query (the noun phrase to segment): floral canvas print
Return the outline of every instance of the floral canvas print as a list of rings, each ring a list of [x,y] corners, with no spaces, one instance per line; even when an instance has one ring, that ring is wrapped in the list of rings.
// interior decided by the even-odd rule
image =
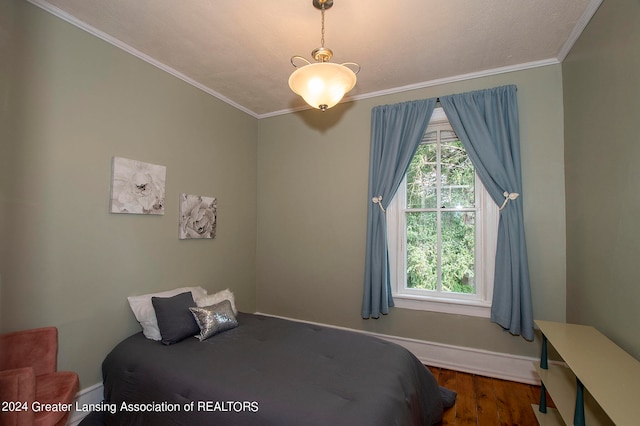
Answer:
[[[183,192],[180,197],[179,232],[179,239],[190,239],[215,238],[216,234],[216,218],[217,202],[216,198],[185,194]]]
[[[166,167],[114,156],[112,165],[111,208],[111,213],[126,213],[160,215],[164,215],[165,193]]]

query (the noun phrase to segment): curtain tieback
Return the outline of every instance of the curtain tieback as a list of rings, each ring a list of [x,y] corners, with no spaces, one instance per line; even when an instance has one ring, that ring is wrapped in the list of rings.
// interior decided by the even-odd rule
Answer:
[[[382,199],[382,195],[375,197],[372,198],[372,202],[378,205],[382,211],[383,213],[387,213],[386,212],[381,203]]]
[[[506,191],[503,194],[505,198],[505,199],[500,208],[498,209],[501,210],[502,210],[510,200],[514,200],[518,198],[520,194],[518,193],[510,193]]]

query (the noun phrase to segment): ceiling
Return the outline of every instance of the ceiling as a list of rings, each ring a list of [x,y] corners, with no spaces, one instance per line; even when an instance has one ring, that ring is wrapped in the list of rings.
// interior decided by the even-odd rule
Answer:
[[[334,6],[325,12],[325,45],[334,51],[332,62],[357,62],[361,67],[357,85],[344,99],[357,99],[485,75],[561,62],[603,0],[395,0],[387,3],[358,0],[334,0]],[[299,55],[311,60],[311,51],[321,44],[321,12],[312,6],[312,0],[28,0],[61,18],[173,74],[214,96],[258,118],[276,115],[306,108],[306,104],[288,88],[287,80],[294,69],[290,61],[292,56]]]

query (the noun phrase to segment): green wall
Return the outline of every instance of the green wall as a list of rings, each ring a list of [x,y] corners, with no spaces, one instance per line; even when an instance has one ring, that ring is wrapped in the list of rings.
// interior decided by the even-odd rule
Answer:
[[[201,285],[211,292],[229,287],[236,293],[239,310],[255,311],[257,120],[166,73],[21,0],[2,1],[2,62],[0,86],[2,117],[0,209],[0,330],[5,331],[50,325],[60,328],[59,368],[78,371],[83,388],[102,381],[100,367],[103,357],[118,341],[139,329],[125,297],[189,285]],[[167,166],[166,207],[164,216],[109,214],[111,159],[114,155]],[[218,232],[216,240],[178,240],[178,199],[180,192],[218,197]]]
[[[592,325],[640,360],[640,221],[640,166],[639,119],[640,107],[640,3],[636,0],[605,0],[563,63],[567,210],[567,321]]]
[[[538,346],[508,334],[487,319],[393,308],[389,315],[376,320],[364,320],[360,317],[364,271],[368,170],[370,135],[370,113],[373,106],[511,84],[517,84],[521,127],[524,213],[528,244],[535,318],[565,321],[565,235],[562,86],[560,65],[554,65],[340,104],[324,113],[313,110],[264,119],[259,121],[258,179],[257,307],[261,312],[428,341],[522,355],[538,356]]]

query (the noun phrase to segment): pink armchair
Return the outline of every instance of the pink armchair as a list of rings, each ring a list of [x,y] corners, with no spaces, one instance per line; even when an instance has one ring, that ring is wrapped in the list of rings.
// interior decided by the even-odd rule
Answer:
[[[65,425],[71,409],[74,398],[79,389],[78,375],[73,372],[57,372],[58,331],[54,326],[0,335],[0,402],[6,405],[4,410],[0,410],[0,425],[18,425],[22,426],[41,425]]]

